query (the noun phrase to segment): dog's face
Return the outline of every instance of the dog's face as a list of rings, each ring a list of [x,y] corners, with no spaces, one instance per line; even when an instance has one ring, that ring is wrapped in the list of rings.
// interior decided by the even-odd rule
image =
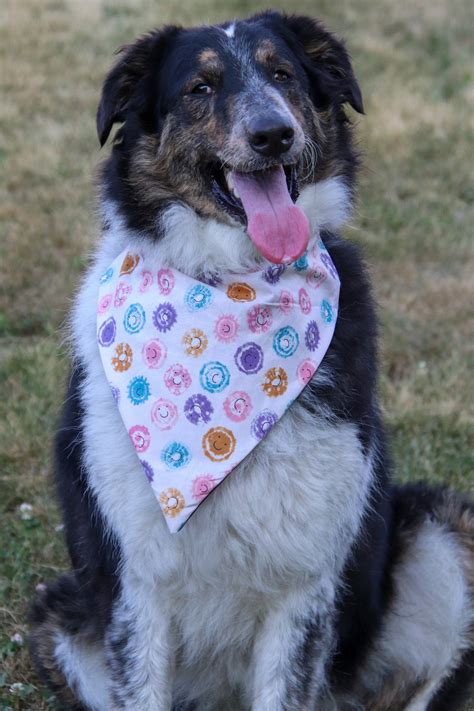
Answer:
[[[305,247],[305,224],[294,205],[300,185],[334,175],[350,177],[352,155],[342,105],[346,102],[362,112],[361,95],[344,46],[313,20],[266,13],[230,25],[189,29],[171,27],[151,33],[124,49],[122,58],[106,79],[97,119],[100,142],[104,144],[115,122],[124,122],[116,146],[116,170],[123,180],[122,193],[130,211],[135,209],[153,225],[164,204],[178,200],[189,205],[201,215],[244,224],[257,247],[266,257],[276,262],[297,258]],[[274,234],[293,231],[289,241]]]

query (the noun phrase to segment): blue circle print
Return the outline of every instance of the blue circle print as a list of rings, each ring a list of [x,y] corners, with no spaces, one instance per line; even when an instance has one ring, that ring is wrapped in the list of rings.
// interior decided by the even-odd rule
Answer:
[[[333,309],[330,303],[324,298],[321,303],[321,309],[320,307],[321,316],[326,323],[331,323],[333,319]]]
[[[297,260],[293,263],[293,267],[298,271],[303,271],[307,269],[308,267],[308,251],[305,251],[303,255],[300,256],[298,260]]]
[[[108,283],[111,279],[113,275],[114,271],[112,267],[109,267],[101,276],[99,282],[100,280],[100,284],[103,284]]]
[[[162,460],[169,469],[178,469],[186,465],[189,461],[191,457],[190,453],[186,446],[178,442],[173,442],[162,450],[161,455]]]
[[[212,303],[212,294],[211,289],[203,284],[197,284],[186,291],[185,302],[189,310],[194,311],[204,310]]]
[[[207,391],[211,393],[217,393],[221,392],[229,385],[230,379],[230,373],[227,367],[223,364],[217,361],[212,361],[203,366],[200,372],[200,382],[202,387]]]
[[[298,334],[292,326],[286,326],[288,327],[281,328],[275,335],[273,343],[273,347],[276,353],[283,358],[287,358],[293,355],[296,351],[299,345],[299,338]]]
[[[131,334],[135,334],[141,331],[145,325],[146,317],[145,312],[141,304],[136,303],[130,305],[125,313],[123,323],[126,331]]]
[[[138,405],[147,401],[150,395],[150,385],[148,381],[145,377],[141,376],[137,376],[132,379],[128,385],[128,396],[133,405]]]

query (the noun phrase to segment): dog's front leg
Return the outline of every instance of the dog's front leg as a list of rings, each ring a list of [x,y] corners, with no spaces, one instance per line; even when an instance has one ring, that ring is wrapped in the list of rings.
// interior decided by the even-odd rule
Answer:
[[[112,675],[112,693],[114,701],[114,708],[132,711],[170,711],[172,704],[173,670],[174,665],[170,618],[165,604],[161,605],[155,589],[148,589],[147,585],[140,581],[136,585],[125,583],[120,597],[114,608],[112,620],[107,633],[107,656]]]
[[[314,709],[325,688],[327,662],[331,655],[333,644],[333,594],[327,590],[322,594],[315,595],[314,590],[303,592],[293,592],[277,603],[268,614],[256,639],[253,658],[253,678],[252,711],[303,711],[307,709]]]

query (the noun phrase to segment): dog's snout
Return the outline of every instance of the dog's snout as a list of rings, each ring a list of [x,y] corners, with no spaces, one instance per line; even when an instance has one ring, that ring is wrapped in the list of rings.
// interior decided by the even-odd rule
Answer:
[[[268,157],[278,157],[283,153],[290,149],[294,141],[295,131],[286,118],[278,114],[269,114],[264,116],[260,116],[252,120],[248,127],[248,138],[251,148],[261,155]]]

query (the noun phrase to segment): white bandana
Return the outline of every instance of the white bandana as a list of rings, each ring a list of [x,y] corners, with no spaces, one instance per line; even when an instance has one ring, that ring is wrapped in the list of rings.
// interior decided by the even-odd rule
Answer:
[[[204,499],[261,441],[313,376],[330,344],[336,323],[340,282],[335,267],[322,242],[316,238],[313,248],[290,266],[274,265],[243,275],[215,275],[211,283],[193,279],[174,269],[163,268],[129,249],[120,254],[101,277],[98,306],[98,342],[102,362],[124,425],[163,512],[170,531],[177,532]]]

